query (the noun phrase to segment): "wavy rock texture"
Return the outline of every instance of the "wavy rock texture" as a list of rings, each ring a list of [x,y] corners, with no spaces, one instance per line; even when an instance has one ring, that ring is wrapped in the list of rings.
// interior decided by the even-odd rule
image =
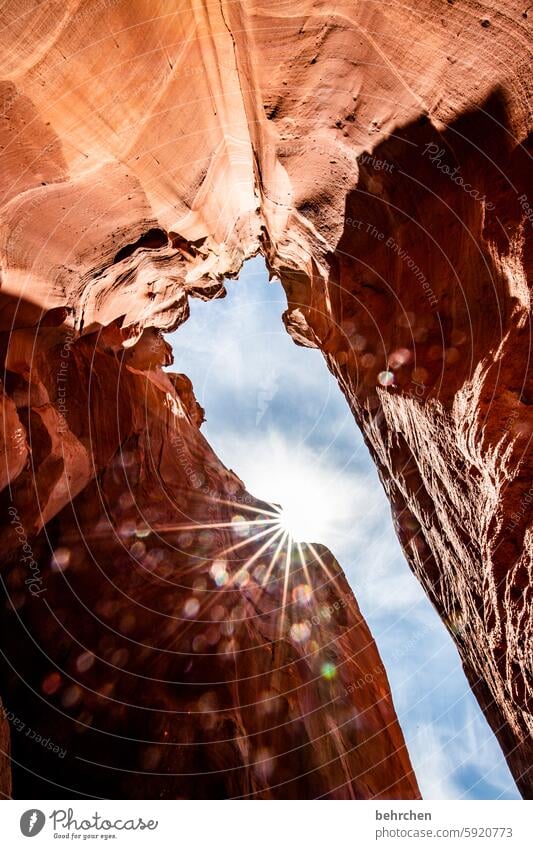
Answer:
[[[287,292],[286,326],[297,343],[318,346],[336,375],[378,465],[407,558],[455,638],[468,677],[524,795],[532,796],[531,486],[529,340],[531,244],[531,130],[530,19],[524,5],[510,0],[488,5],[475,2],[295,3],[75,2],[37,4],[29,1],[6,4],[1,40],[2,316],[6,369],[3,440],[4,482],[15,480],[29,535],[54,522],[58,540],[73,527],[72,498],[84,503],[117,454],[115,407],[128,422],[140,414],[123,394],[103,401],[93,415],[105,422],[87,436],[88,357],[75,382],[69,415],[79,417],[63,434],[56,377],[42,377],[67,330],[83,340],[98,332],[104,355],[146,373],[157,329],[169,330],[187,318],[187,295],[208,298],[223,294],[222,276],[236,274],[244,259],[261,250]]]
[[[159,336],[116,353],[120,332],[116,327],[70,341],[59,328],[24,330],[38,352],[25,373],[21,345],[11,366],[7,388],[15,399],[31,451],[30,466],[17,476],[3,505],[11,519],[2,540],[9,612],[3,621],[4,681],[13,735],[14,793],[25,798],[73,795],[146,798],[260,797],[265,798],[417,798],[418,792],[378,651],[340,568],[325,548],[286,549],[272,509],[249,496],[238,478],[218,461],[198,429],[203,417],[187,377],[163,372],[160,364],[168,361],[168,347]],[[57,375],[64,377],[58,417]]]

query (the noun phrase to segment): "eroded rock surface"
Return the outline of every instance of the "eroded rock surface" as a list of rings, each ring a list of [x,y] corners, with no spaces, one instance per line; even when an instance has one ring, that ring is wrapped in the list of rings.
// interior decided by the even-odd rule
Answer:
[[[418,793],[381,660],[344,575],[328,551],[318,546],[300,548],[284,540],[275,509],[248,496],[240,480],[220,463],[198,430],[204,416],[186,376],[162,372],[169,348],[159,337],[116,352],[117,327],[73,340],[59,328],[43,327],[14,332],[13,349],[20,352],[7,374],[6,389],[16,402],[31,461],[4,492],[3,508],[10,517],[2,537],[7,604],[2,620],[3,686],[13,727],[14,795],[29,798],[80,796],[159,798],[259,797],[264,798],[416,798]],[[24,332],[39,352],[26,368],[16,334]]]
[[[138,411],[121,395],[102,401],[93,414],[104,422],[88,434],[86,408],[91,359],[87,351],[72,391],[72,427],[62,433],[60,404],[50,358],[68,331],[89,337],[104,328],[96,350],[146,374],[157,329],[170,330],[187,317],[187,295],[208,298],[223,294],[222,276],[236,274],[243,260],[260,249],[288,292],[287,328],[298,343],[319,346],[339,381],[379,468],[407,558],[455,638],[468,677],[524,795],[532,795],[531,451],[530,375],[531,167],[530,15],[522,3],[435,2],[360,4],[337,2],[197,4],[171,1],[155,16],[152,2],[32,3],[6,4],[1,57],[2,305],[7,360],[3,482],[15,481],[31,534],[53,521],[66,531],[72,518],[70,503],[108,473],[119,446],[117,428],[129,434]]]

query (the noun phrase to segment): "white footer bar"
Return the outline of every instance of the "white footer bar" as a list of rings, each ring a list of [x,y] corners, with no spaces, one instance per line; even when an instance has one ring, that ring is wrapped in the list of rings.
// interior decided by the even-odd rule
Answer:
[[[506,847],[520,849],[533,846],[533,810],[531,802],[515,801],[461,802],[449,801],[427,802],[273,801],[31,801],[6,801],[0,807],[2,845],[44,847],[68,844],[129,847],[148,846],[177,849],[309,849],[365,849],[372,847],[418,847]]]

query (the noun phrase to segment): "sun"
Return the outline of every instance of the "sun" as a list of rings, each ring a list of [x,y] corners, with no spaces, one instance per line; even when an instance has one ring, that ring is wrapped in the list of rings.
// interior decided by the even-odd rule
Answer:
[[[301,489],[292,480],[282,481],[278,479],[281,504],[279,511],[279,527],[285,531],[293,542],[320,542],[327,533],[327,529],[329,518],[329,512],[326,499],[321,498],[317,492],[311,489]]]
[[[348,535],[353,539],[354,530],[353,519],[362,504],[366,506],[365,497],[361,495],[360,481],[337,466],[325,453],[314,450],[302,441],[294,445],[280,432],[269,432],[265,435],[255,435],[251,438],[242,437],[239,442],[242,458],[239,467],[239,475],[246,484],[247,491],[264,503],[272,525],[294,543],[319,543],[334,551],[340,550]]]
[[[278,527],[284,531],[293,542],[312,542],[328,544],[333,541],[339,518],[343,512],[339,482],[327,471],[310,450],[302,446],[295,450],[283,440],[271,438],[261,449],[250,453],[251,466],[246,477],[249,489],[260,498],[270,503],[278,518]]]

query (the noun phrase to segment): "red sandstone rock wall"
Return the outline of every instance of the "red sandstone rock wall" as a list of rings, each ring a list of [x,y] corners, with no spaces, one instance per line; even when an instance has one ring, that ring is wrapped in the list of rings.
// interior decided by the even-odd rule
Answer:
[[[122,345],[142,372],[150,362],[151,328],[170,329],[187,317],[187,294],[208,298],[221,293],[223,274],[235,274],[244,258],[261,249],[288,295],[287,327],[297,342],[320,346],[347,397],[377,463],[409,562],[456,639],[467,675],[524,794],[531,795],[531,490],[528,275],[531,267],[530,18],[522,3],[436,2],[361,4],[339,2],[194,4],[126,2],[49,3],[7,3],[2,37],[0,130],[2,301],[3,326],[18,328],[4,343],[8,374],[26,382],[6,390],[31,393],[32,426],[43,435],[37,489],[44,510],[32,512],[32,531],[51,521],[107,467],[117,449],[112,422],[94,447],[82,433],[83,412],[72,432],[58,436],[58,405],[30,375],[37,359],[39,375],[66,329],[90,335],[105,326],[106,355],[121,358]],[[5,481],[16,480],[29,506],[35,502],[34,453],[14,402],[4,407]],[[46,317],[35,348],[31,329],[41,314]]]
[[[10,740],[10,732],[8,720],[5,715],[1,703],[0,706],[0,799],[7,799],[11,797],[12,784],[11,779]]]
[[[416,798],[419,794],[378,652],[340,567],[326,549],[284,543],[273,508],[249,497],[239,479],[219,462],[198,430],[203,417],[186,376],[163,373],[160,363],[168,361],[168,347],[157,335],[117,354],[117,326],[70,341],[63,328],[27,328],[11,334],[12,358],[4,387],[16,404],[30,460],[3,494],[2,509],[9,517],[1,539],[7,602],[2,621],[3,687],[11,721],[15,796],[49,798],[75,795],[146,798],[316,798]],[[33,345],[34,357],[26,363],[20,339]]]

